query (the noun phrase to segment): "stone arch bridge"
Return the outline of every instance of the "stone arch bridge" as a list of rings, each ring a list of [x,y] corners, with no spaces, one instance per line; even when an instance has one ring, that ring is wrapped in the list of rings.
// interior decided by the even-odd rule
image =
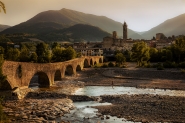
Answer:
[[[28,88],[31,80],[32,79],[34,75],[38,75],[38,82],[40,86],[52,86],[50,85],[54,84],[54,80],[60,80],[66,76],[64,75],[72,75],[76,76],[76,73],[84,68],[103,62],[103,56],[88,56],[84,57],[78,58],[63,62],[51,63],[39,63],[21,62],[5,61],[2,68],[3,74],[7,76],[6,85],[6,89],[8,86],[8,89],[13,89],[17,87],[22,88],[20,87]]]

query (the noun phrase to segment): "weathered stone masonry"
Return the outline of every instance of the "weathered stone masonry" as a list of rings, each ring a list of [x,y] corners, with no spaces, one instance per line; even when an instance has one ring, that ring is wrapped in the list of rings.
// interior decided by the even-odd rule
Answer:
[[[76,75],[76,71],[81,70],[85,67],[96,64],[97,63],[103,62],[103,56],[88,56],[86,57],[78,58],[71,60],[63,62],[53,63],[39,63],[21,62],[5,61],[2,68],[3,72],[3,74],[7,76],[7,82],[10,84],[11,88],[12,89],[16,87],[20,87],[18,88],[24,87],[28,87],[32,78],[35,74],[37,74],[41,77],[40,78],[39,80],[41,84],[51,86],[53,83],[54,85],[54,80],[56,71],[60,71],[61,77],[62,78],[66,77],[65,76],[65,72],[66,72],[71,75],[73,74],[74,76]]]

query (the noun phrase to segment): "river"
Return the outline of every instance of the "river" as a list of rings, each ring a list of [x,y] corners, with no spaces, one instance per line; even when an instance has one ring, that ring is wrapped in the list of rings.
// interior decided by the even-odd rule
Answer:
[[[131,123],[131,121],[127,121],[126,119],[122,118],[113,117],[109,115],[103,115],[99,114],[97,109],[91,107],[93,106],[108,105],[113,105],[110,103],[100,103],[97,101],[85,101],[83,102],[74,102],[74,104],[76,108],[69,113],[71,114],[67,114],[63,116],[65,117],[58,118],[57,121],[61,121],[61,119],[67,121],[69,121],[73,123],[95,123],[99,122],[104,123]],[[83,95],[99,97],[101,95],[114,95],[125,94],[129,95],[140,94],[145,94],[160,95],[177,96],[181,96],[185,97],[185,91],[176,90],[156,89],[144,89],[132,87],[114,86],[115,87],[109,86],[84,86],[86,87],[80,88],[74,93],[72,94],[77,95]]]

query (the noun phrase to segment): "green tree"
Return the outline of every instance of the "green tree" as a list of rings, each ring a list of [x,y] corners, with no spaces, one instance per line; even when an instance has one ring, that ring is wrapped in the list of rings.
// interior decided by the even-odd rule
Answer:
[[[138,66],[143,66],[147,61],[148,63],[149,57],[150,59],[149,48],[146,43],[142,41],[143,42],[138,42],[134,43],[134,44],[131,50],[132,51],[131,58],[133,61],[136,61]]]
[[[151,47],[149,51],[150,57],[150,62],[158,62],[158,50],[155,48]]]
[[[6,13],[6,9],[4,3],[0,1],[0,13],[1,11],[1,7],[3,9],[4,13]]]
[[[126,59],[122,53],[118,53],[115,55],[116,61],[116,63],[120,64],[119,65],[119,66],[125,62],[126,62]]]
[[[48,45],[44,43],[39,43],[36,47],[36,52],[38,57],[37,61],[40,63],[49,63],[51,59],[51,53],[50,53]]]
[[[24,45],[23,45],[20,52],[20,56],[19,57],[21,62],[28,62],[30,59],[30,53],[28,52],[30,52],[26,46]]]
[[[77,52],[76,55],[77,58],[79,58],[83,55],[82,54],[81,52]]]
[[[65,49],[64,48],[56,47],[52,49],[52,61],[55,62],[60,62],[64,60],[63,55],[62,57],[62,53]]]
[[[5,81],[6,80],[6,76],[4,76],[2,72],[2,68],[4,61],[4,55],[3,57],[4,53],[4,48],[0,46],[0,89],[2,85]]]
[[[70,46],[64,50],[63,51],[61,55],[62,55],[63,61],[71,60],[72,59],[76,58],[76,51]]]
[[[6,42],[4,43],[8,42],[11,42],[11,40],[4,35],[0,35],[0,42]]]
[[[176,39],[175,44],[174,43],[171,47],[171,50],[173,54],[174,61],[180,62],[185,60],[185,36],[182,38],[180,38]]]
[[[37,55],[35,52],[33,52],[30,57],[30,61],[33,62],[35,62],[36,64],[38,56]]]
[[[4,54],[4,49],[1,45],[0,48],[0,54]]]
[[[150,40],[156,40],[156,39],[153,35],[153,38]]]
[[[12,61],[19,61],[20,51],[16,48],[9,48],[7,51],[6,55],[6,59]]]
[[[52,42],[52,49],[57,48],[55,47],[60,47],[60,44],[58,42],[54,42],[53,44]]]
[[[126,51],[125,50],[123,54],[126,58],[126,61],[130,61],[131,59],[131,51],[127,50]]]
[[[28,51],[35,52],[36,50],[36,44],[34,43],[24,43],[24,44],[27,48],[28,49],[30,50]]]
[[[4,61],[3,54],[0,54],[0,88],[1,88],[6,80],[6,76],[4,76],[2,72],[2,68]]]

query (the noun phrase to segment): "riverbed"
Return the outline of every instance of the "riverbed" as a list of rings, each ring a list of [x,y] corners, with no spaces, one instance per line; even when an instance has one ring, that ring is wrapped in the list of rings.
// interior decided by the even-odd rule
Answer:
[[[90,101],[74,102],[75,108],[70,113],[65,115],[61,119],[76,123],[85,123],[83,122],[92,123],[100,122],[105,123],[118,123],[141,122],[145,121],[150,122],[159,122],[163,121],[170,122],[182,121],[184,120],[183,116],[183,112],[185,112],[185,105],[181,102],[185,102],[185,91],[177,90],[155,89],[144,89],[132,87],[109,86],[87,86],[78,89],[73,95],[81,95],[92,96],[100,99],[96,101]],[[169,117],[171,114],[174,119],[170,118]],[[177,100],[182,103],[176,103]],[[156,108],[156,111],[151,109]],[[136,115],[131,115],[134,113]],[[175,118],[173,117],[179,115]],[[160,113],[163,112],[163,114]]]

